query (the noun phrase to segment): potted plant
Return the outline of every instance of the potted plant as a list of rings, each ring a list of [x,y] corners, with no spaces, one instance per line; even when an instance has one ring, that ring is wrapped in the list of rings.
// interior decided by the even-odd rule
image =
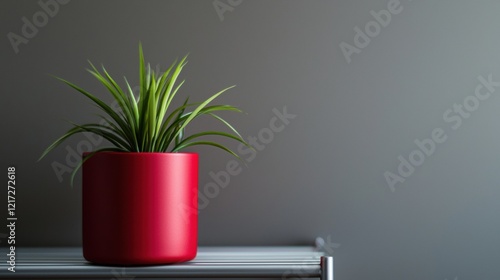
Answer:
[[[145,65],[142,48],[139,44],[140,91],[137,99],[125,77],[125,90],[111,77],[103,66],[101,72],[93,64],[88,71],[107,89],[119,106],[119,110],[114,110],[99,98],[63,78],[57,78],[91,100],[103,111],[100,123],[76,124],[43,152],[40,159],[72,135],[85,132],[97,134],[110,142],[111,146],[82,154],[82,160],[71,176],[72,183],[77,168],[82,167],[83,253],[87,260],[98,264],[135,265],[173,263],[191,260],[196,256],[197,244],[197,228],[198,154],[180,151],[192,146],[207,145],[218,148],[238,157],[232,150],[216,142],[203,140],[203,136],[218,136],[235,140],[248,145],[231,125],[216,113],[223,111],[242,112],[232,105],[208,105],[215,99],[231,87],[225,89],[198,103],[190,103],[188,98],[177,108],[170,108],[173,100],[184,81],[177,84],[178,77],[186,63],[186,56],[179,63],[175,62],[160,76]],[[230,133],[221,131],[205,131],[186,136],[183,132],[192,121],[203,116],[215,118],[227,127]]]

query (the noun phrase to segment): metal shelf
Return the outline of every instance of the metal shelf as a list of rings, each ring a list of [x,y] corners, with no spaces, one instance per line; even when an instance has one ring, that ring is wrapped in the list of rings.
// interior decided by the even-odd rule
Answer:
[[[179,264],[132,267],[106,266],[94,265],[86,261],[83,257],[81,248],[18,248],[16,252],[16,265],[14,273],[7,270],[8,265],[4,260],[0,265],[0,278],[19,279],[49,278],[54,279],[104,279],[109,280],[175,278],[276,278],[284,279],[290,277],[311,278],[316,277],[323,280],[333,280],[333,257],[328,256],[312,247],[292,246],[294,247],[199,247],[197,257],[192,261]]]

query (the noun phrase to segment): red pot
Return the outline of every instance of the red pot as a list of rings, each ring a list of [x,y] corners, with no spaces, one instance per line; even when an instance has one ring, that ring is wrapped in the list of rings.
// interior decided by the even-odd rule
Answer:
[[[198,155],[193,153],[144,153],[98,152],[83,163],[83,253],[86,260],[99,264],[130,265],[164,264],[188,261],[196,257],[197,247],[197,225]]]

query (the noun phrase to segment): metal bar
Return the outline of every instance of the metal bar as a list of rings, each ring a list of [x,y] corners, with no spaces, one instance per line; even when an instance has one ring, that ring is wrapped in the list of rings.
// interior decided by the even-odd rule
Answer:
[[[321,274],[320,279],[323,280],[334,280],[334,274],[333,257],[331,256],[322,256],[321,259]]]
[[[94,265],[88,262],[83,258],[81,248],[20,248],[16,257],[16,273],[7,272],[7,262],[0,263],[0,278],[17,279],[50,278],[59,279],[63,278],[70,279],[127,279],[133,277],[139,279],[148,278],[220,278],[231,277],[238,278],[259,277],[276,278],[299,277],[303,278],[318,277],[325,280],[333,280],[333,257],[325,257],[324,254],[313,250],[309,247],[260,247],[256,248],[244,247],[200,247],[198,256],[192,261],[178,264],[135,267],[105,266]]]

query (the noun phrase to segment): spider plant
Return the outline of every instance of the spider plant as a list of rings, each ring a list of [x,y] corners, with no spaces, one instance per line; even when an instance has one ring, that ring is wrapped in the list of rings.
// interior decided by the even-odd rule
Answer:
[[[237,154],[225,146],[216,142],[204,140],[203,136],[218,136],[235,140],[248,146],[236,129],[217,113],[224,111],[242,112],[237,108],[230,105],[208,105],[215,99],[234,86],[223,89],[202,102],[196,103],[189,103],[189,98],[186,98],[182,105],[176,108],[170,108],[173,100],[184,82],[177,83],[180,74],[186,63],[187,54],[180,62],[175,61],[163,74],[155,73],[149,65],[145,66],[143,51],[139,43],[139,63],[140,85],[139,98],[135,97],[134,93],[127,79],[124,76],[125,90],[110,76],[103,65],[101,72],[89,61],[91,68],[86,70],[99,81],[112,96],[120,107],[116,111],[100,99],[78,86],[60,77],[55,77],[91,100],[104,114],[99,116],[105,121],[98,123],[76,124],[47,148],[38,159],[40,160],[68,138],[78,133],[89,132],[100,136],[109,141],[113,146],[98,149],[92,152],[85,160],[97,152],[107,151],[126,152],[178,152],[186,148],[199,145],[206,145],[215,147],[223,150],[238,158]],[[211,117],[219,121],[232,132],[219,131],[205,131],[193,134],[186,137],[183,132],[191,122],[202,116]],[[75,169],[72,175],[72,183],[76,171],[82,166],[83,160]]]

